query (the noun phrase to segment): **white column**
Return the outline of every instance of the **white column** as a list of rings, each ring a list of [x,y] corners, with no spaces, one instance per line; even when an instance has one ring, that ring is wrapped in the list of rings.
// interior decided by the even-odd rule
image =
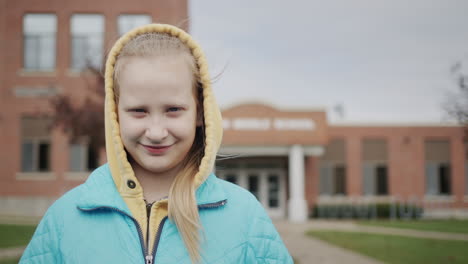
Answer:
[[[289,190],[290,198],[288,202],[289,216],[289,221],[299,222],[303,222],[307,220],[307,203],[305,199],[304,192],[305,187],[304,182],[304,154],[303,149],[301,145],[293,145],[290,150],[289,157]]]

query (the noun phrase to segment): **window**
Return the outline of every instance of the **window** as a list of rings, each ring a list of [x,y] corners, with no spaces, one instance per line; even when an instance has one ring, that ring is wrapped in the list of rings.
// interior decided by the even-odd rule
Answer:
[[[23,141],[22,146],[22,157],[21,168],[22,172],[45,172],[50,171],[50,142],[43,140],[37,140],[29,139]]]
[[[447,195],[451,193],[450,173],[450,169],[448,164],[440,164],[438,170],[439,192],[441,194]]]
[[[341,164],[330,164],[324,163],[320,168],[320,194],[325,195],[346,195],[346,167]]]
[[[228,174],[225,179],[227,179],[225,180],[234,184],[237,184],[237,176],[232,174]]]
[[[71,52],[72,50],[71,59],[71,68],[75,70],[82,70],[88,67],[98,68],[102,65],[103,53],[103,42],[104,22],[104,18],[102,15],[94,14],[76,14],[71,17]]]
[[[268,206],[271,208],[278,208],[279,206],[280,195],[279,184],[279,176],[276,174],[269,174],[268,177]]]
[[[54,70],[56,58],[56,42],[57,20],[56,15],[52,14],[26,14],[23,18],[23,66],[25,70],[47,71]]]
[[[248,177],[248,189],[258,200],[259,198],[259,176],[256,174],[250,174]]]
[[[451,186],[450,165],[447,163],[435,163],[431,162],[426,164],[426,193],[430,195],[451,195]]]
[[[319,190],[320,194],[325,195],[346,195],[346,175],[345,156],[345,140],[337,138],[335,139],[331,139],[330,143],[326,147],[325,152],[321,160],[321,163],[319,171],[320,177],[319,182]]]
[[[377,195],[387,195],[388,193],[387,167],[385,166],[378,166],[376,169],[376,179]]]
[[[345,195],[346,193],[346,186],[345,167],[343,166],[336,166],[335,168],[334,187],[334,194],[338,194]]]
[[[388,195],[388,168],[387,164],[388,156],[388,148],[386,139],[370,138],[365,138],[362,142],[362,157],[363,161],[362,170],[362,187],[364,195]]]
[[[426,194],[431,195],[452,195],[451,180],[450,153],[450,146],[448,140],[428,140],[425,142],[426,176]]]
[[[49,130],[51,123],[51,119],[44,117],[23,117],[21,121],[22,131],[21,154],[21,172],[45,172],[50,171],[51,167],[50,165],[51,147],[49,136],[50,132]]]
[[[375,164],[370,162],[366,162],[363,166],[363,193],[366,195],[388,195],[388,170],[387,165],[383,164]]]
[[[98,156],[96,151],[92,148],[86,144],[70,144],[70,161],[69,168],[70,166],[70,171],[74,172],[87,171],[91,171],[98,167]]]
[[[123,36],[122,35],[136,27],[144,25],[149,24],[152,22],[151,16],[147,15],[141,15],[133,14],[135,15],[126,14],[124,15],[120,15],[118,18],[118,28],[119,36]]]

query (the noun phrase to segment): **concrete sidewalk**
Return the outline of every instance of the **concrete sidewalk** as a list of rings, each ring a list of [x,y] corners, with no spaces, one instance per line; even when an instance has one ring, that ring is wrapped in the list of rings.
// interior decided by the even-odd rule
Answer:
[[[26,247],[15,247],[17,248],[12,248],[0,249],[0,260],[7,259],[11,259],[16,258],[21,256],[24,251]]]
[[[363,264],[368,263],[383,263],[369,257],[361,255],[345,249],[340,248],[305,235],[305,232],[309,230],[328,230],[348,232],[353,232],[372,233],[390,235],[397,235],[411,237],[450,240],[468,241],[468,234],[463,234],[428,231],[421,231],[410,229],[379,227],[359,225],[352,221],[317,220],[313,220],[305,223],[290,223],[286,221],[276,221],[275,224],[292,256],[302,264],[307,263],[329,264],[334,263]]]
[[[319,264],[335,264],[339,263],[356,264],[378,264],[383,263],[379,261],[327,243],[321,241],[307,236],[305,234],[306,230],[315,229],[316,223],[312,221],[300,224],[294,223],[290,223],[286,221],[276,221],[275,225],[291,255],[301,264],[306,264],[310,263]]]

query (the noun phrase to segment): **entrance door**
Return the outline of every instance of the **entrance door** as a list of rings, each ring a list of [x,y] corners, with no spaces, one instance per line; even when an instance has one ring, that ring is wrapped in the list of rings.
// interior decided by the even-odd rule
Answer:
[[[267,168],[263,169],[229,168],[231,169],[224,169],[216,172],[218,177],[225,180],[236,184],[250,191],[260,202],[269,214],[271,218],[275,218],[277,219],[285,217],[286,200],[285,183],[285,170],[281,169],[271,169]]]

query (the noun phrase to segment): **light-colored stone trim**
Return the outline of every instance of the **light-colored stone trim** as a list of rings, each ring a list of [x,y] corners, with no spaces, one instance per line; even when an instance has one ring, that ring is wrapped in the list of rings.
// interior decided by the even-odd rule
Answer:
[[[444,202],[448,203],[455,202],[455,196],[453,195],[425,195],[424,198],[424,202]]]
[[[55,77],[57,76],[57,72],[54,68],[54,70],[48,70],[50,71],[45,70],[41,71],[42,70],[35,70],[21,69],[17,71],[17,75],[19,76],[26,77]]]
[[[86,180],[91,173],[92,172],[66,172],[65,175],[65,179],[68,180],[73,180],[82,181]]]
[[[19,180],[29,180],[44,181],[55,180],[57,179],[57,175],[53,172],[17,172],[16,175],[16,179]]]
[[[224,146],[220,148],[219,154],[224,154],[235,155],[256,156],[289,156],[291,146]],[[324,146],[302,146],[303,150],[305,156],[322,156],[324,153]]]
[[[423,218],[432,219],[445,219],[449,218],[462,219],[468,219],[468,209],[463,209],[441,208],[443,209],[437,208],[425,208],[423,216]]]
[[[39,217],[43,216],[46,211],[53,203],[57,198],[55,197],[31,196],[24,197],[14,196],[9,196],[5,197],[0,197],[0,219],[12,219],[16,218],[23,219],[23,217]]]
[[[383,196],[378,196],[374,195],[370,196],[357,196],[351,197],[353,196],[339,195],[319,195],[317,201],[318,204],[358,204],[365,203],[363,204],[370,203],[387,203],[396,202],[398,201],[396,197],[391,196],[387,195]]]

